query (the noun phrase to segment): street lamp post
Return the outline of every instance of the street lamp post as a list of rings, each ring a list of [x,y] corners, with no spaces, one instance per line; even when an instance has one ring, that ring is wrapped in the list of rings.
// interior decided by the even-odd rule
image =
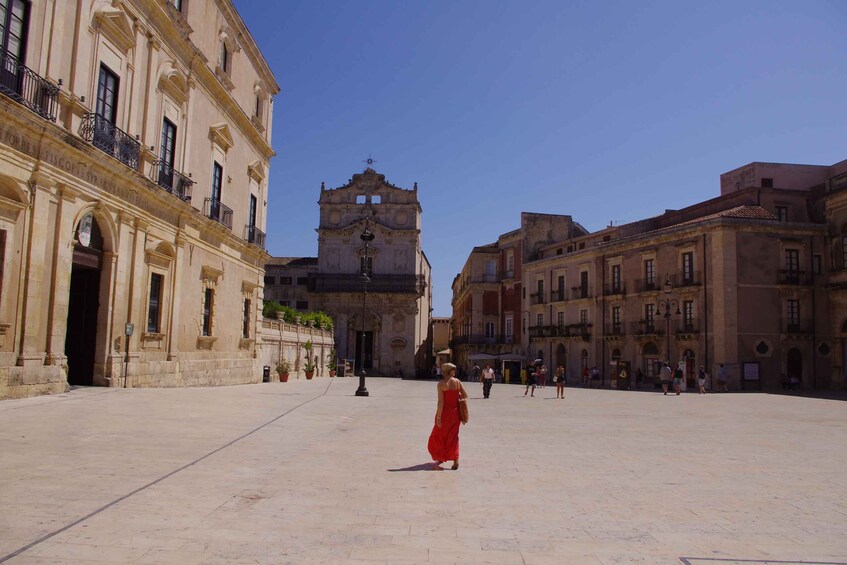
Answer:
[[[369,244],[375,237],[373,233],[369,231],[367,221],[360,238],[364,243],[364,261],[361,269],[362,273],[363,288],[362,299],[362,312],[361,331],[359,347],[359,361],[360,367],[359,382],[359,386],[355,393],[356,396],[370,396],[365,384],[366,372],[364,367],[365,329],[366,301],[369,281],[371,280],[368,271]]]
[[[671,364],[670,351],[670,329],[671,309],[675,307],[677,311],[674,313],[678,316],[680,315],[679,304],[678,300],[670,298],[673,291],[673,286],[670,280],[670,275],[666,274],[663,286],[663,291],[665,295],[665,299],[658,300],[658,304],[660,311],[664,307],[664,315],[666,322],[666,343],[667,363]]]

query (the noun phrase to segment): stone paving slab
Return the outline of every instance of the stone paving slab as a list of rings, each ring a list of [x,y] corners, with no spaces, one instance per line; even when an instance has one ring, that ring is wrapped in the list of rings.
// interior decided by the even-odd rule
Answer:
[[[336,378],[213,388],[167,389],[76,389],[61,395],[0,402],[0,562],[24,564],[142,563],[146,564],[333,563],[655,564],[728,565],[847,563],[847,401],[766,394],[666,395],[644,392],[570,389],[561,401],[550,386],[526,398],[521,387],[495,384],[490,400],[482,400],[480,384],[466,384],[472,397],[470,423],[461,430],[462,459],[459,471],[432,471],[426,446],[435,408],[435,383],[369,378],[370,398],[354,397],[357,380]]]

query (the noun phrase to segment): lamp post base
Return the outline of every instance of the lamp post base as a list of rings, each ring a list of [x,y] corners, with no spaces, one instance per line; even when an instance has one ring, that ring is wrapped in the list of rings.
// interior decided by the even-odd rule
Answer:
[[[365,380],[366,374],[363,369],[359,376],[359,386],[355,393],[356,396],[362,396],[366,397],[370,395],[365,385]]]

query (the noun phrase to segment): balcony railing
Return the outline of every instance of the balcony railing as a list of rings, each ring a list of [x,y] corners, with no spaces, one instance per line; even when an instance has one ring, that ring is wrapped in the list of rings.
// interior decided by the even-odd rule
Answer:
[[[804,271],[793,269],[782,269],[778,271],[778,284],[783,285],[808,286],[812,284],[812,278]]]
[[[591,294],[589,289],[585,287],[572,287],[572,299],[582,299],[591,298]]]
[[[265,250],[266,238],[266,234],[261,230],[254,225],[249,225],[249,224],[245,226],[245,240],[249,243],[253,244]]]
[[[48,81],[21,63],[13,56],[4,50],[0,50],[0,91],[45,119],[55,122],[57,114],[59,87]]]
[[[606,335],[613,336],[621,336],[626,334],[625,328],[623,323],[613,324],[615,323],[606,325]]]
[[[471,335],[454,336],[451,340],[451,345],[471,344],[476,345],[491,344],[506,343],[506,337],[498,335],[491,336],[487,336],[483,334],[469,334]]]
[[[514,269],[507,269],[504,273],[504,279],[512,279],[515,277],[515,273]]]
[[[630,324],[630,329],[632,335],[666,335],[665,321],[660,322],[656,321],[651,322],[644,320]]]
[[[606,284],[604,288],[604,294],[608,296],[609,295],[621,295],[626,294],[626,288],[624,282],[616,283],[612,283]]]
[[[561,289],[559,290],[555,290],[551,291],[551,295],[550,298],[551,302],[561,302],[567,300],[567,293],[565,289]]]
[[[141,145],[138,140],[132,137],[101,116],[91,113],[86,113],[80,126],[79,133],[82,138],[108,155],[117,159],[132,169],[138,169]]]
[[[793,334],[812,334],[814,329],[813,321],[809,319],[800,319],[784,318],[781,323],[782,333]]]
[[[544,293],[542,292],[530,293],[530,303],[534,305],[541,304],[545,304]]]
[[[220,201],[210,198],[206,198],[204,202],[204,215],[209,218],[225,226],[229,229],[232,230],[233,210],[224,205]]]
[[[191,188],[194,183],[189,177],[174,169],[166,162],[160,159],[156,159],[153,163],[153,179],[161,188],[174,195],[186,202],[191,202]]]
[[[656,278],[651,279],[640,279],[635,281],[636,288],[637,292],[643,292],[654,291],[659,290],[660,285],[658,283]]]
[[[422,295],[426,285],[426,277],[422,275],[384,275],[376,274],[370,276],[370,281],[367,286],[367,291],[375,293],[393,293]],[[364,288],[364,281],[362,275],[358,273],[350,274],[339,274],[309,273],[308,287],[311,292],[326,293],[337,293],[350,292],[361,293]]]
[[[674,287],[700,286],[702,282],[701,272],[697,271],[687,272],[675,273],[670,275],[670,280],[673,286]]]
[[[699,333],[699,323],[696,321],[690,321],[688,322],[680,322],[675,325],[675,334],[690,334]]]

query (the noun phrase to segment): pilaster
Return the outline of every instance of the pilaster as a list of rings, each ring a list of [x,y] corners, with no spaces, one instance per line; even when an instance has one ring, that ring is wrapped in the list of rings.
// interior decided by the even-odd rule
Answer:
[[[64,352],[69,304],[69,294],[73,257],[73,221],[76,210],[75,204],[79,192],[67,185],[59,185],[58,190],[58,204],[55,222],[55,232],[53,252],[53,274],[50,286],[48,317],[47,325],[48,329],[45,365],[64,365],[67,359]]]

